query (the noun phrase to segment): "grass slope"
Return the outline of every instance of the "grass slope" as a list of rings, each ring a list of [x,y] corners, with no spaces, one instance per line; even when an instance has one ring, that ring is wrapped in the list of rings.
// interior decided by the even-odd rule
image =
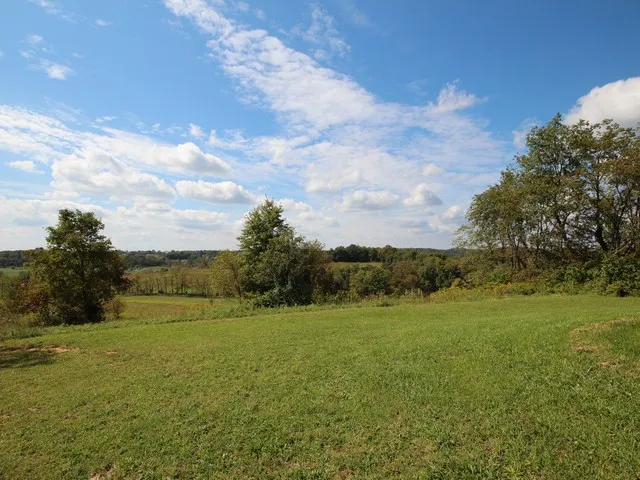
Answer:
[[[640,381],[634,376],[600,366],[592,352],[572,349],[569,333],[582,325],[639,314],[640,300],[593,297],[533,297],[458,303],[335,310],[224,320],[68,328],[40,338],[5,343],[0,348],[0,478],[23,478],[420,478],[637,478],[640,473]],[[625,354],[638,353],[637,346],[624,345]],[[15,349],[29,341],[31,349]]]

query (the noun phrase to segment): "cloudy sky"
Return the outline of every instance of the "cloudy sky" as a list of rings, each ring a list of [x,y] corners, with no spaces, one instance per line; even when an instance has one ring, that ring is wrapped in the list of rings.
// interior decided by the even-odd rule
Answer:
[[[54,223],[60,207],[92,210],[102,217],[116,246],[122,249],[233,249],[245,213],[266,197],[282,201],[287,218],[306,236],[321,239],[328,247],[352,243],[380,246],[448,247],[473,195],[497,180],[499,173],[523,147],[526,129],[563,112],[568,120],[613,118],[629,127],[640,121],[640,66],[635,53],[640,42],[640,3],[635,0],[605,2],[540,0],[534,8],[515,1],[345,0],[94,0],[3,0],[0,9],[0,249],[21,249],[44,245],[44,226]]]

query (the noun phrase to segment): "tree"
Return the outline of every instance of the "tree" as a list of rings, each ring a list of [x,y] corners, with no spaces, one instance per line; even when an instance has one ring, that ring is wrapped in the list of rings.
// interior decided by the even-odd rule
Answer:
[[[322,288],[329,276],[328,265],[330,258],[323,250],[321,244],[316,241],[306,241],[303,237],[297,236],[293,228],[287,224],[282,216],[283,207],[272,200],[268,199],[248,214],[242,233],[238,238],[241,249],[241,274],[244,281],[245,291],[256,295],[256,305],[270,307],[275,306],[308,304],[312,302],[315,293]]]
[[[215,258],[210,267],[212,294],[225,297],[239,297],[241,300],[244,292],[241,273],[241,262],[240,255],[236,252],[228,251],[221,251]]]
[[[500,262],[510,261],[513,270],[562,266],[575,262],[599,261],[610,254],[622,256],[637,255],[640,235],[640,140],[637,130],[624,128],[609,120],[594,124],[583,121],[567,126],[558,114],[547,125],[533,128],[527,137],[527,153],[516,157],[515,166],[503,172],[500,182],[474,197],[467,215],[468,223],[460,231],[461,244],[482,250]]]
[[[31,280],[45,296],[47,300],[39,313],[46,324],[76,324],[98,322],[104,320],[104,307],[127,282],[123,277],[125,269],[120,255],[113,247],[110,240],[101,233],[105,225],[91,212],[84,213],[78,210],[63,209],[59,211],[57,227],[48,227],[47,245],[45,249],[34,252],[29,264]]]

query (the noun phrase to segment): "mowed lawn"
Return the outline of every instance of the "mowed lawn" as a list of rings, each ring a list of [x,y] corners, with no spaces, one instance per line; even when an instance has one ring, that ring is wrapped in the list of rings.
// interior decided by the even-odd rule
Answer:
[[[638,324],[625,322],[611,328],[574,330],[586,325],[640,315],[640,298],[558,297],[513,298],[472,302],[353,308],[220,320],[149,324],[118,322],[97,326],[56,329],[51,335],[3,343],[0,359],[0,478],[381,478],[638,478],[640,474],[640,380],[635,369],[640,354]],[[14,349],[28,343],[32,348]]]

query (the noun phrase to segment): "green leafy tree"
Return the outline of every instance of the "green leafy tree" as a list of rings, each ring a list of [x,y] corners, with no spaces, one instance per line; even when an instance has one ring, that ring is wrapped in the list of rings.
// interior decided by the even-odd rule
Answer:
[[[101,233],[105,225],[91,212],[84,213],[78,210],[63,209],[59,211],[57,227],[48,227],[47,245],[45,249],[35,251],[29,264],[31,279],[35,286],[46,298],[39,312],[44,322],[50,324],[76,324],[98,322],[104,320],[104,307],[126,283],[124,277],[124,264],[119,254],[113,247],[110,240]]]
[[[216,296],[229,297],[237,297],[242,299],[244,293],[242,273],[241,272],[241,260],[239,252],[228,251],[221,251],[210,265],[212,294]]]
[[[296,235],[294,230],[282,217],[283,207],[272,200],[267,199],[248,214],[242,233],[238,238],[241,249],[242,275],[246,291],[256,295],[256,304],[260,306],[298,305],[312,303],[315,294],[320,292],[330,277],[328,267],[330,257],[324,252],[320,243],[316,241],[307,241],[302,237]]]

